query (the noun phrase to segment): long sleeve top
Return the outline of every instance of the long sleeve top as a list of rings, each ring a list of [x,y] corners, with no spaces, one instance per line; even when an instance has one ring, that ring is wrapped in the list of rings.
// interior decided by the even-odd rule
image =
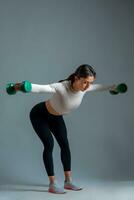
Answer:
[[[66,80],[62,82],[52,83],[44,85],[34,84],[32,82],[32,88],[31,92],[39,93],[46,92],[52,93],[52,97],[49,100],[49,102],[56,112],[63,114],[66,114],[79,107],[85,94],[88,92],[93,91],[104,91],[112,89],[113,85],[106,86],[99,84],[90,84],[90,86],[84,91],[72,91],[70,87],[71,86],[71,82],[70,80]]]

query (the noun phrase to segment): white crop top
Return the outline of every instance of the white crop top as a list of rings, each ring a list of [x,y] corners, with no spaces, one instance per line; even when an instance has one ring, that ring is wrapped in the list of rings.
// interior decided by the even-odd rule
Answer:
[[[66,114],[77,108],[78,108],[82,101],[83,97],[87,91],[103,91],[112,89],[113,85],[111,86],[106,86],[99,84],[92,84],[84,91],[73,91],[70,89],[71,83],[71,81],[70,80],[66,80],[62,82],[53,83],[45,85],[33,84],[32,82],[32,88],[31,92],[41,93],[42,92],[46,92],[53,93],[52,97],[48,100],[55,111],[61,114]]]

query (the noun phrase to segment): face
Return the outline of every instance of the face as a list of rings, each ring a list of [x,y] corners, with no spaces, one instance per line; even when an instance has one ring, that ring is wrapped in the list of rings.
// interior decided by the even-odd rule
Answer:
[[[90,85],[91,84],[92,84],[95,79],[95,77],[93,76],[89,76],[86,78],[78,78],[76,75],[75,80],[75,82],[73,84],[73,89],[77,91],[85,91]]]

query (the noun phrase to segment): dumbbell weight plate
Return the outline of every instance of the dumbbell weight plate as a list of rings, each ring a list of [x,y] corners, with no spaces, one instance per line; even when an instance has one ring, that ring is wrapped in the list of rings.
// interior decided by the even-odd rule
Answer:
[[[127,85],[124,83],[122,83],[118,85],[117,90],[121,93],[125,93],[127,90]]]
[[[30,92],[32,88],[31,83],[28,81],[23,81],[21,87],[21,91],[26,92]]]
[[[6,86],[6,91],[9,95],[13,95],[17,93],[16,92],[14,88],[14,83],[8,83]]]

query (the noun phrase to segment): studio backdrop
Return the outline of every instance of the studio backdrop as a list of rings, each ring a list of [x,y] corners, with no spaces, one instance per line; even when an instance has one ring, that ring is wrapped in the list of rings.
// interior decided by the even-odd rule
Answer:
[[[89,64],[93,66],[96,71],[97,75],[95,83],[102,84],[116,84],[124,82],[128,85],[128,93],[112,96],[108,91],[102,92],[89,92],[85,95],[80,108],[63,117],[66,123],[72,158],[72,174],[74,178],[83,181],[134,180],[134,113],[133,109],[134,95],[133,89],[134,59],[133,55],[134,47],[133,43],[134,27],[133,18],[134,20],[134,2],[130,0],[58,0],[33,0],[0,0],[0,92],[0,121],[1,125],[0,136],[0,183],[44,184],[48,181],[42,157],[43,146],[31,125],[29,117],[29,112],[34,105],[50,98],[52,94],[48,93],[23,93],[19,92],[15,95],[8,95],[5,89],[7,83],[16,82],[20,82],[27,80],[36,84],[45,84],[54,83],[69,76],[80,64]],[[60,158],[60,149],[55,139],[53,153],[55,173],[58,180],[63,180],[63,170]]]

